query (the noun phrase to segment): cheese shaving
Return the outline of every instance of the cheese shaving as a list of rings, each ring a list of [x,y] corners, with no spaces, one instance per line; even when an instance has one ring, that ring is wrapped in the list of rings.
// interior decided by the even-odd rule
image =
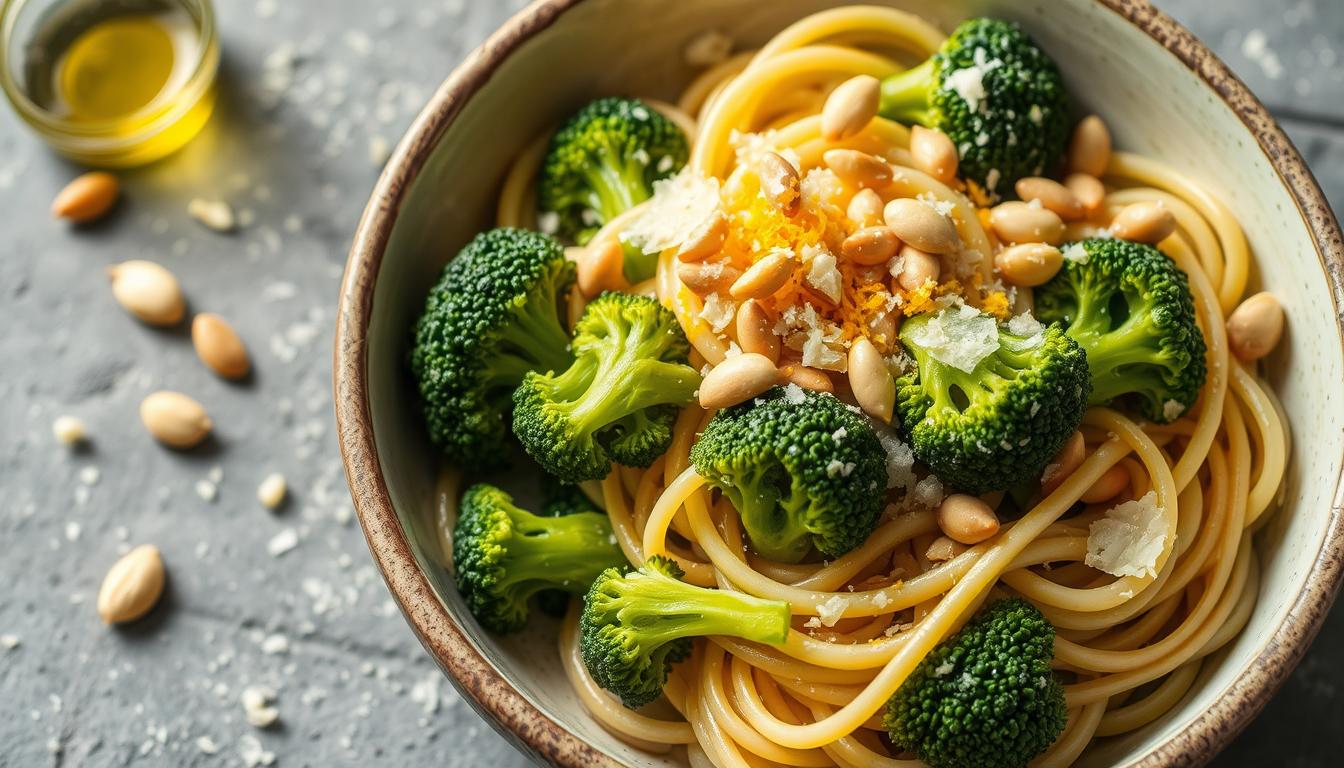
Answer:
[[[637,247],[645,254],[659,253],[668,249],[678,247],[706,221],[720,205],[719,182],[716,178],[704,176],[687,167],[673,177],[654,182],[652,198],[619,235],[623,241]]]
[[[971,307],[965,305],[955,308],[947,308],[940,311],[926,323],[911,334],[911,342],[925,349],[937,360],[967,373],[972,372],[980,362],[999,348],[997,324],[992,316],[986,315]]]
[[[1150,491],[1139,500],[1124,502],[1107,511],[1104,518],[1095,521],[1090,525],[1085,565],[1115,576],[1156,576],[1156,564],[1163,551],[1167,535],[1164,509],[1157,505],[1155,492]]]

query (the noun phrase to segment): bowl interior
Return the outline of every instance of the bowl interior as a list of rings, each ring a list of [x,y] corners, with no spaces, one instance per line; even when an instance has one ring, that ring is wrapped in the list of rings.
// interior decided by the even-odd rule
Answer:
[[[695,33],[715,27],[745,46],[755,46],[804,14],[840,3],[806,0],[762,4],[754,0],[584,0],[518,47],[488,77],[444,132],[403,199],[377,276],[372,316],[366,333],[368,392],[378,456],[397,516],[429,584],[487,661],[538,709],[621,764],[679,764],[632,751],[592,722],[569,690],[553,641],[554,626],[543,621],[520,637],[495,639],[476,628],[440,563],[432,521],[439,461],[425,439],[404,366],[408,329],[444,263],[470,236],[492,224],[496,192],[511,159],[527,142],[588,98],[611,93],[672,98],[694,73],[682,63],[681,49]],[[1142,731],[1094,744],[1083,765],[1118,765],[1134,761],[1170,739],[1237,683],[1267,645],[1284,640],[1280,628],[1325,538],[1344,449],[1344,410],[1338,385],[1344,378],[1336,304],[1322,263],[1297,204],[1249,130],[1209,86],[1157,42],[1096,0],[1065,0],[1046,4],[982,0],[891,3],[922,14],[948,29],[967,15],[984,14],[1020,20],[1061,65],[1079,109],[1103,114],[1119,147],[1161,159],[1214,192],[1237,214],[1260,264],[1251,281],[1282,298],[1289,316],[1287,339],[1266,367],[1293,428],[1293,455],[1284,488],[1285,507],[1258,538],[1263,566],[1259,601],[1247,630],[1205,666],[1195,687],[1174,710]]]

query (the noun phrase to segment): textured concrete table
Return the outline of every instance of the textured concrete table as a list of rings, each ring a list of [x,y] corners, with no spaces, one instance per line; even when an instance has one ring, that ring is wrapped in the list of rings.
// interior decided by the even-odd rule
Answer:
[[[113,218],[90,229],[72,230],[48,219],[48,201],[76,170],[49,154],[6,110],[0,115],[0,530],[0,766],[84,765],[308,765],[521,766],[525,762],[464,704],[425,655],[385,592],[354,521],[332,432],[328,357],[334,300],[351,232],[384,155],[446,72],[521,2],[297,0],[220,0],[224,63],[219,111],[203,135],[170,161],[125,176],[126,199]],[[1214,47],[1282,117],[1337,208],[1344,208],[1344,63],[1344,2],[1319,0],[1279,3],[1168,0],[1164,5]],[[1310,656],[1262,717],[1222,758],[1219,765],[1337,766],[1344,747],[1344,700],[1336,691],[1344,679],[1344,613],[1337,612]],[[184,330],[157,331],[131,321],[113,303],[101,270],[109,263],[139,257],[161,261],[180,276],[193,307],[229,317],[251,346],[257,374],[244,385],[223,384],[197,363]],[[102,627],[92,605],[101,577],[121,552],[142,541],[159,545],[170,569],[169,594],[151,618],[121,631]],[[159,387],[187,391],[209,406],[219,437],[204,450],[175,454],[154,446],[137,422],[136,405]],[[226,236],[200,228],[185,213],[191,197],[226,199],[239,215],[239,230]],[[274,689],[280,722],[263,732],[247,724],[238,697],[254,684]],[[49,426],[61,414],[79,415],[91,428],[90,448],[74,453],[55,444]],[[265,474],[278,471],[288,477],[292,497],[276,514],[258,505],[254,491]]]

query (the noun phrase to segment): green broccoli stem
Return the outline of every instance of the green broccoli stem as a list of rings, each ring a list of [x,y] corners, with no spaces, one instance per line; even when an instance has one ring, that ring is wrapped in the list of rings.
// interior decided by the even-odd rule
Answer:
[[[601,160],[588,168],[587,177],[592,191],[589,197],[589,206],[599,214],[602,223],[607,222],[648,199],[650,191],[645,176],[647,168],[645,164],[614,151],[608,150],[602,153]]]
[[[653,649],[682,638],[706,636],[729,636],[777,646],[786,641],[790,627],[791,609],[787,602],[766,600],[737,592],[698,587],[661,574],[645,574],[627,586],[619,611],[621,624],[634,629],[645,648]]]
[[[761,556],[769,560],[782,563],[799,563],[812,548],[811,538],[800,523],[804,515],[786,500],[781,502],[776,473],[772,464],[754,465],[735,479],[733,484],[724,486],[723,491],[737,510],[749,535],[752,547]],[[806,493],[796,487],[792,498],[806,499]]]
[[[624,553],[615,541],[606,517],[598,513],[584,513],[555,518],[540,518],[524,512],[510,515],[513,525],[513,535],[507,542],[507,560],[498,584],[524,599],[544,589],[557,588],[576,595],[582,595],[604,569],[625,562]]]
[[[888,77],[880,83],[879,115],[903,123],[915,123],[926,126],[931,125],[933,118],[930,101],[932,93],[937,84],[937,73],[934,60],[931,58],[915,67]]]
[[[657,405],[689,402],[698,388],[701,379],[686,365],[644,357],[639,344],[623,344],[617,354],[600,359],[595,370],[579,362],[555,378],[556,399],[568,410],[568,416],[579,434],[592,435],[628,416]]]
[[[1095,324],[1075,323],[1068,332],[1085,350],[1093,387],[1089,403],[1095,405],[1109,402],[1115,398],[1136,390],[1137,379],[1143,376],[1130,366],[1146,366],[1153,361],[1152,339],[1161,332],[1154,328],[1147,313],[1133,315],[1115,331],[1099,327]]]
[[[545,371],[564,370],[573,360],[569,348],[570,338],[560,324],[556,298],[550,290],[547,295],[524,303],[513,322],[507,324],[500,332],[500,352],[492,359],[490,367],[490,385],[515,387],[527,372],[534,370]]]

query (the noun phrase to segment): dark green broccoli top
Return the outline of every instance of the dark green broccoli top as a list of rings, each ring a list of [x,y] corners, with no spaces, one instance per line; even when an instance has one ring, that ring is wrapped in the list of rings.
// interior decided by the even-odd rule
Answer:
[[[882,83],[881,114],[895,120],[918,123],[944,132],[957,147],[960,158],[960,175],[981,185],[990,193],[1011,189],[1016,179],[1050,172],[1062,156],[1069,132],[1068,95],[1056,64],[1014,23],[990,18],[974,18],[961,23],[933,57],[915,68],[888,78]]]
[[[560,369],[569,365],[568,338],[559,321],[558,302],[574,281],[575,265],[565,259],[560,244],[548,235],[501,227],[478,235],[448,264],[439,282],[432,288],[414,330],[410,364],[423,403],[424,417],[431,438],[455,464],[472,470],[501,464],[508,430],[503,417],[512,392],[527,371]]]
[[[527,623],[529,598],[546,590],[557,590],[582,595],[603,570],[627,563],[606,516],[592,511],[559,517],[539,517],[516,506],[511,496],[497,487],[482,483],[471,486],[464,494],[453,533],[453,560],[457,586],[469,610],[488,631],[502,633],[517,631]]]
[[[689,344],[674,314],[652,298],[609,292],[590,302],[577,325],[571,347],[575,358],[573,364],[558,373],[530,372],[514,394],[513,428],[524,448],[542,467],[564,481],[575,482],[606,477],[612,461],[630,466],[646,467],[667,450],[678,409],[692,401],[701,378],[688,364]]]
[[[1037,476],[1081,422],[1090,387],[1084,351],[1055,324],[1035,335],[1023,337],[998,327],[998,346],[968,372],[946,363],[918,343],[924,328],[937,317],[928,313],[906,320],[899,336],[917,364],[915,370],[898,379],[896,405],[905,432],[916,455],[943,482],[970,493],[1007,489]]]
[[[687,139],[678,126],[641,100],[610,97],[591,102],[569,118],[552,137],[538,179],[539,210],[557,214],[558,233],[583,245],[603,224],[651,196],[653,181],[676,174],[686,163],[689,151]]]
[[[1105,404],[1117,399],[1155,422],[1168,422],[1182,415],[1197,399],[1206,375],[1205,340],[1196,322],[1195,306],[1186,275],[1170,258],[1152,246],[1114,239],[1093,239],[1069,247],[1083,249],[1086,259],[1069,259],[1054,279],[1035,290],[1036,311],[1043,321],[1059,321],[1086,352],[1092,380],[1091,404]]]
[[[1021,599],[1006,599],[988,607],[956,634],[925,657],[888,703],[884,723],[896,747],[912,751],[931,768],[1025,768],[1030,760],[1052,744],[1066,726],[1067,710],[1062,686],[1051,670],[1055,629],[1031,603]]]
[[[580,651],[586,667],[600,686],[618,696],[628,708],[638,708],[658,698],[672,664],[690,656],[691,638],[714,635],[738,637],[761,643],[780,644],[788,638],[791,612],[787,602],[765,600],[737,592],[703,588],[680,581],[683,572],[673,560],[655,555],[641,567],[627,573],[613,567],[600,575],[588,592],[580,622]]]
[[[754,400],[717,412],[691,450],[691,460],[698,473],[730,499],[741,515],[742,523],[757,553],[779,562],[799,562],[814,547],[825,555],[839,556],[861,544],[871,532],[880,513],[886,489],[885,452],[868,419],[830,395],[803,390],[795,385],[787,388],[776,387]]]

